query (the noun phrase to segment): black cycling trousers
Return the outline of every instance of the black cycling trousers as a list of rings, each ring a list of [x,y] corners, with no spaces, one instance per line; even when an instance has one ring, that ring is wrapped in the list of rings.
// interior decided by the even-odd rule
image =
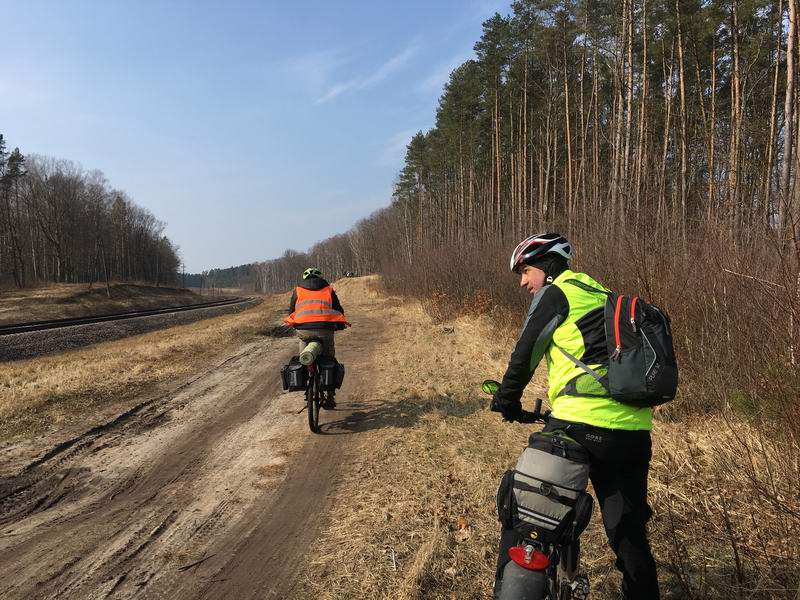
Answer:
[[[544,430],[567,429],[568,434],[587,449],[592,459],[590,477],[601,511],[606,533],[611,547],[617,556],[616,565],[623,575],[622,593],[625,600],[658,600],[659,596],[656,567],[647,538],[646,524],[652,513],[647,502],[647,478],[651,456],[651,440],[649,431],[627,431],[606,429],[554,419],[550,419]],[[503,568],[508,561],[507,549],[516,544],[518,539],[516,531],[501,531],[500,552],[497,575],[501,574]]]

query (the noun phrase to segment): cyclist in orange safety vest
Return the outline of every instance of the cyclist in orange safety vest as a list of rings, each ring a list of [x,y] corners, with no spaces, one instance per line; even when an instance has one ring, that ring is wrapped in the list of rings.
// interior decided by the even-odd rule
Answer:
[[[351,326],[345,317],[344,310],[334,290],[322,276],[321,269],[312,267],[305,270],[303,274],[303,281],[295,289],[292,294],[289,307],[290,314],[285,321],[294,328],[299,339],[299,353],[303,350],[306,344],[311,341],[319,341],[323,346],[322,354],[335,358],[334,332]]]

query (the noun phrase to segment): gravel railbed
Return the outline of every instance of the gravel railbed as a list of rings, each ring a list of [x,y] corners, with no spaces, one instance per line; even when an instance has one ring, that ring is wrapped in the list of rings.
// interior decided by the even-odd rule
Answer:
[[[259,303],[260,299],[255,298],[239,304],[206,308],[174,313],[139,317],[125,320],[73,326],[51,330],[14,334],[0,337],[0,362],[28,359],[38,356],[70,350],[93,344],[119,339],[156,330],[190,323],[200,320],[227,314],[238,313]]]

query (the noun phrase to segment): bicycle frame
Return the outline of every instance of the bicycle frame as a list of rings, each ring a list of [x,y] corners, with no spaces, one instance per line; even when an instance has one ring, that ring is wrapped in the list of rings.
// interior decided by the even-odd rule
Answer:
[[[495,590],[494,600],[585,600],[589,593],[588,579],[584,576],[577,576],[579,557],[579,540],[545,545],[539,542],[523,542],[509,550],[510,560],[504,568],[499,591]],[[542,399],[537,399],[533,412],[522,411],[519,422],[530,423],[546,423],[549,418],[549,411],[541,413]],[[500,387],[499,381],[487,380],[483,382],[482,389],[486,394],[494,394]]]
[[[324,403],[333,401],[334,391],[321,389],[320,372],[316,361],[305,367],[307,372],[307,381],[305,394],[309,428],[314,433],[320,433],[319,422],[319,414],[322,407],[330,408],[332,405]]]
[[[306,367],[308,373],[306,391],[305,393],[309,427],[312,433],[319,433],[319,414],[322,401],[322,393],[320,389],[319,372],[315,361]]]

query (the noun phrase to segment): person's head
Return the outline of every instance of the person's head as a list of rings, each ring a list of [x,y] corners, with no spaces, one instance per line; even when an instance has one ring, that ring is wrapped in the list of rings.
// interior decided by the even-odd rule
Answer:
[[[319,278],[322,277],[322,273],[320,269],[316,267],[309,267],[304,271],[302,276],[304,280],[315,277]]]
[[[529,293],[534,294],[547,284],[552,282],[558,275],[568,268],[569,261],[572,257],[572,250],[569,241],[558,233],[544,233],[527,237],[518,244],[512,254],[510,264],[511,271],[520,275],[520,286],[528,289]]]

